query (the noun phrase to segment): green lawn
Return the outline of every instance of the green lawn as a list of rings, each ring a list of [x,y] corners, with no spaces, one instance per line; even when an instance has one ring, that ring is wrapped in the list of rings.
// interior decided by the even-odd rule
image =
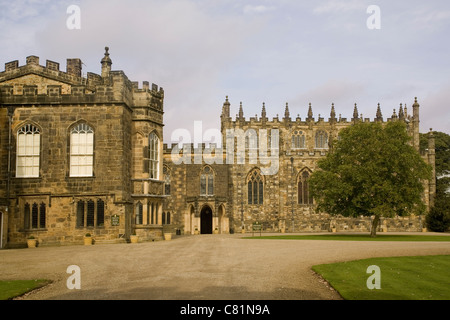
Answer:
[[[314,266],[313,270],[319,274],[331,284],[345,300],[450,300],[450,255],[439,255],[437,256],[419,256],[407,257],[375,258]],[[366,282],[373,273],[367,273],[367,268],[373,265],[380,267],[380,289],[368,289]]]
[[[375,238],[371,238],[369,234],[326,234],[324,235],[291,235],[269,236],[262,236],[260,237],[256,235],[253,237],[245,237],[245,239],[267,239],[298,240],[330,240],[353,241],[450,241],[450,236],[428,235],[400,235],[378,234]]]
[[[37,289],[46,285],[50,282],[46,280],[15,280],[13,281],[0,281],[0,300],[9,300],[24,294],[35,289]]]

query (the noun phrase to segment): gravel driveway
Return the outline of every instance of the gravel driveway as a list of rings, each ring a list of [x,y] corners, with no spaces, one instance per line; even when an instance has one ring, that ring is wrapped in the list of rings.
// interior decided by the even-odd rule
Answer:
[[[310,270],[312,265],[375,257],[421,255],[450,254],[450,242],[373,242],[305,240],[301,241],[241,239],[242,235],[208,235],[177,237],[169,241],[149,242],[145,243],[83,246],[41,247],[33,249],[0,250],[0,279],[51,279],[52,284],[22,298],[37,300],[49,299],[54,300],[76,299],[93,300],[126,300],[130,299],[147,300],[330,300],[342,299]],[[78,265],[81,271],[81,289],[68,290],[66,283],[70,275],[66,272],[69,265]]]

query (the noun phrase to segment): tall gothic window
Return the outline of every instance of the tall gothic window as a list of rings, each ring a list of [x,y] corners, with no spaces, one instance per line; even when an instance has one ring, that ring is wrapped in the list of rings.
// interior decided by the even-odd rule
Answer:
[[[70,177],[86,177],[93,176],[93,169],[94,147],[94,132],[92,128],[88,125],[84,123],[80,123],[71,130],[70,139]]]
[[[209,166],[205,166],[207,167],[204,167],[200,176],[200,195],[210,195],[208,196],[214,195],[214,174],[212,170]]]
[[[150,179],[159,179],[159,145],[160,141],[157,135],[153,132],[152,132],[149,137],[149,169]]]
[[[326,132],[321,130],[320,130],[316,132],[315,139],[315,148],[320,149],[327,149],[328,147],[328,136]]]
[[[298,203],[301,204],[308,205],[312,205],[313,203],[313,199],[310,192],[309,187],[309,181],[310,175],[308,171],[304,171],[299,175],[298,184]]]
[[[39,128],[35,127],[34,125],[28,124],[19,129],[17,133],[17,150],[16,177],[22,178],[25,177],[39,177],[40,157],[40,132]]]
[[[249,174],[247,182],[248,192],[248,204],[258,205],[262,205],[263,204],[264,196],[264,186],[263,179],[261,173],[258,169],[255,169]]]
[[[302,149],[306,147],[305,140],[305,136],[303,132],[301,131],[294,131],[293,135],[292,136],[292,146],[291,144],[292,149]]]

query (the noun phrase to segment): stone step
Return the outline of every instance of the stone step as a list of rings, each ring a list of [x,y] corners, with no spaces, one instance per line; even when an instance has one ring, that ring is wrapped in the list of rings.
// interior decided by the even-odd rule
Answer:
[[[112,244],[127,243],[126,239],[122,238],[120,239],[104,240],[95,240],[95,243],[93,244]]]

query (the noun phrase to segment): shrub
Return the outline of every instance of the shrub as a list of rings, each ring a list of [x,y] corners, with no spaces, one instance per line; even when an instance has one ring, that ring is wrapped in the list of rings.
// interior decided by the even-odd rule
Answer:
[[[426,217],[426,223],[427,227],[430,231],[441,232],[445,232],[450,230],[450,211],[446,210],[447,209],[443,206],[441,205],[437,205],[432,208],[431,209],[429,213]]]

